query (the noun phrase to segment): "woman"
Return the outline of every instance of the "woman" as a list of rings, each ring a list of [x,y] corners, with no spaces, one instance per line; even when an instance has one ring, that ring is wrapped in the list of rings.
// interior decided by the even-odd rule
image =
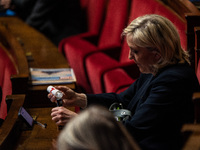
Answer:
[[[80,149],[89,150],[138,150],[140,149],[121,123],[116,121],[114,117],[108,110],[103,107],[99,106],[91,106],[91,107],[83,111],[77,116],[70,120],[69,122],[61,132],[58,139],[57,148],[60,150],[82,150]]]
[[[101,104],[108,107],[114,102],[118,102],[122,103],[124,107],[132,112],[132,118],[123,122],[124,125],[139,144],[142,149],[155,150],[181,149],[181,141],[180,130],[182,125],[186,122],[193,121],[193,107],[191,99],[192,93],[198,89],[198,82],[194,70],[190,68],[189,54],[181,48],[179,35],[174,25],[167,18],[153,14],[139,17],[132,21],[123,31],[122,35],[126,37],[130,49],[129,58],[135,61],[138,66],[141,73],[140,77],[126,90],[119,94],[112,93],[96,94],[97,95],[89,94],[77,93],[66,87],[56,87],[64,93],[63,102],[63,106],[73,106],[75,105],[84,108],[94,103]],[[58,124],[65,124],[72,116],[78,115],[73,112],[70,112],[62,107],[52,109],[52,119]],[[55,98],[50,94],[48,95],[52,102],[55,102]]]

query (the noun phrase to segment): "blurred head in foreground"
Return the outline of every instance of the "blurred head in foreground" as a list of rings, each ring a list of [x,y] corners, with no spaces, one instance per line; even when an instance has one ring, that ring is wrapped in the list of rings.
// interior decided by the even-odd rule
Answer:
[[[82,112],[71,120],[70,121],[64,128],[60,134],[58,140],[57,146],[59,150],[113,150],[138,150],[139,148],[138,146],[121,123],[116,121],[112,113],[110,112],[105,108],[101,106],[90,106],[90,107]]]

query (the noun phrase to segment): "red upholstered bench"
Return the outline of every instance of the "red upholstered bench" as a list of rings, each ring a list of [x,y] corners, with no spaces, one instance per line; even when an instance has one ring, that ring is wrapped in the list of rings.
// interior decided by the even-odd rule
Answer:
[[[88,81],[87,74],[85,66],[85,59],[91,54],[100,51],[105,51],[118,47],[120,47],[121,42],[121,38],[120,35],[122,31],[126,24],[128,15],[128,1],[130,0],[108,0],[107,2],[104,21],[103,20],[103,25],[99,35],[93,36],[89,36],[79,39],[81,38],[74,38],[67,41],[63,46],[66,57],[71,67],[73,68],[76,75],[77,83],[77,85],[89,93],[92,92],[91,87]]]
[[[96,1],[92,0],[81,0],[81,6],[83,14],[84,17],[85,15],[86,25],[87,31],[83,33],[76,35],[65,38],[60,41],[58,48],[60,52],[62,52],[65,56],[65,52],[64,49],[66,43],[70,43],[70,41],[74,41],[82,39],[89,37],[94,37],[98,35],[100,35],[99,34],[101,30],[100,30],[102,26],[104,17],[104,13],[106,8],[106,0],[100,0]]]
[[[90,40],[96,40],[91,37],[89,41],[85,40],[71,40],[70,42],[66,42],[64,46],[66,56],[72,68],[74,68],[77,79],[77,83],[84,88],[86,92],[100,93],[103,92],[115,92],[123,86],[125,90],[129,85],[126,83],[132,83],[139,75],[138,70],[133,61],[128,60],[128,47],[126,41],[122,41],[121,47],[107,46],[98,46],[98,50],[96,53],[96,45],[92,44]],[[129,6],[130,14],[127,15],[129,19],[127,23],[140,16],[147,14],[158,14],[166,17],[173,22],[177,29],[179,33],[183,49],[190,51],[192,46],[191,42],[194,40],[188,40],[188,29],[192,30],[190,22],[191,18],[195,18],[197,17],[185,17],[184,11],[180,10],[177,13],[165,4],[159,0],[129,0]],[[102,44],[108,43],[116,38],[110,37]],[[109,27],[110,30],[115,27],[116,23],[112,22]],[[130,71],[130,66],[136,67]],[[125,76],[129,76],[131,78],[123,77]],[[122,83],[125,82],[127,87]],[[109,2],[113,0],[107,0]],[[124,80],[120,80],[122,77]],[[120,84],[116,82],[121,82]],[[118,76],[118,80],[116,76]],[[124,73],[121,72],[124,71]]]

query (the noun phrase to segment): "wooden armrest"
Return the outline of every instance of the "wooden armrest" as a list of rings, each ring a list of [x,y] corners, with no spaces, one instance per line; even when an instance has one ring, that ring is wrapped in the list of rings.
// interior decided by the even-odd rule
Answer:
[[[188,0],[166,0],[167,5],[168,5],[174,10],[176,10],[174,11],[178,13],[177,14],[183,18],[184,18],[184,14],[189,13],[199,13],[199,11],[193,3]]]
[[[183,145],[182,150],[195,150],[199,149],[200,145],[199,140],[200,142],[200,124],[184,124],[181,131],[182,132],[184,144]]]
[[[21,124],[18,118],[18,113],[19,109],[23,104],[25,99],[25,95],[9,95],[11,96],[7,96],[7,100],[12,100],[12,103],[8,112],[8,114],[5,120],[0,128],[0,149],[13,149],[14,143],[18,141],[17,140],[20,134],[20,128]]]
[[[194,92],[193,95],[192,99],[195,101],[199,99],[200,101],[200,92]]]
[[[194,111],[195,115],[195,123],[200,123],[200,92],[195,92],[194,94],[193,92],[193,97],[192,98],[194,103],[194,107],[195,111],[194,109],[195,113]]]

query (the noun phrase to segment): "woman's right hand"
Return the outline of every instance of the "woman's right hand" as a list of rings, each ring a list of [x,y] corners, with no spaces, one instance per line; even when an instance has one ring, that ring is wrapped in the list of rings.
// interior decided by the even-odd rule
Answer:
[[[12,0],[0,0],[0,3],[1,9],[8,9],[10,7],[11,1]]]
[[[65,106],[78,106],[84,108],[86,107],[87,103],[87,99],[85,94],[81,93],[77,93],[68,87],[66,86],[55,86],[55,88],[63,92],[63,101],[62,105]],[[48,97],[52,102],[56,102],[56,98],[51,92],[50,94],[49,92]]]
[[[77,115],[79,115],[73,111],[70,110],[64,107],[56,107],[52,109],[51,116],[53,121],[56,122],[57,125],[59,125],[63,126],[72,118]]]

